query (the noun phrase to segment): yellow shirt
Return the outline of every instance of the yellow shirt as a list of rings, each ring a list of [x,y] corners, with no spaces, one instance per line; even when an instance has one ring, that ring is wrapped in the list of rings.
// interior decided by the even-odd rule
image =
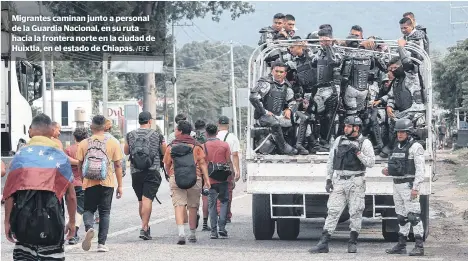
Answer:
[[[108,172],[107,176],[105,180],[91,180],[84,178],[83,181],[83,189],[97,185],[101,185],[107,187],[115,187],[115,174],[112,167],[108,165]],[[114,162],[121,161],[123,156],[121,151],[120,144],[113,139],[108,139],[106,145],[106,153],[110,161],[109,164],[113,164]],[[83,163],[86,154],[88,149],[88,138],[79,143],[76,155],[77,160]],[[103,141],[105,137],[103,133],[102,135],[92,135],[90,139],[97,139]]]

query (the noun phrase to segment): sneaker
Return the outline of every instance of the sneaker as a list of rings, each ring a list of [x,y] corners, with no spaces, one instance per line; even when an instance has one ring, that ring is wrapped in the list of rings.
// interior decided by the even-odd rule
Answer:
[[[210,235],[210,239],[218,239],[218,233],[214,231],[212,231]]]
[[[185,245],[186,241],[185,236],[180,236],[179,235],[177,244],[180,245]]]
[[[98,244],[98,246],[97,251],[100,252],[108,252],[109,250],[107,246],[103,244]]]
[[[211,229],[207,224],[203,224],[202,232],[203,231],[211,231]]]
[[[225,230],[220,230],[219,232],[219,236],[224,239],[224,238],[228,238],[228,234],[226,230],[224,229]]]
[[[80,239],[80,237],[76,236],[74,238],[73,236],[70,240],[69,238],[68,244],[70,245],[74,245],[78,243]]]
[[[82,249],[88,252],[91,247],[91,242],[94,237],[94,230],[95,229],[91,228],[86,232],[85,238],[82,243]]]
[[[149,226],[147,231],[144,231],[142,228],[140,231],[140,235],[139,237],[144,240],[152,240],[152,238],[150,234],[150,229]]]
[[[197,239],[195,235],[189,235],[188,237],[188,241],[192,243],[196,243],[197,241]]]

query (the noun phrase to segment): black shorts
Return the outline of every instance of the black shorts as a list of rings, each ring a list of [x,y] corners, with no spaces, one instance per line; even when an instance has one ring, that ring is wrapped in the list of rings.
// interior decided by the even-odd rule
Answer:
[[[161,183],[161,177],[160,173],[156,170],[147,170],[139,172],[132,173],[132,186],[138,199],[138,201],[142,201],[142,195],[149,199],[153,201],[158,191],[159,187]]]

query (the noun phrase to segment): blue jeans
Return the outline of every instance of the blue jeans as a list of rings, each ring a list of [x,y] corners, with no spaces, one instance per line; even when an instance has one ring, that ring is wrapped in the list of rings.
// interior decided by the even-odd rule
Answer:
[[[228,181],[220,183],[214,184],[211,185],[211,190],[210,188],[208,197],[209,209],[209,215],[210,219],[211,231],[217,233],[218,231],[217,229],[219,224],[219,230],[225,230],[226,220],[228,209],[229,196],[228,185]],[[218,216],[217,209],[217,200],[219,200],[221,204],[220,208],[220,212]],[[219,215],[219,221],[217,220]]]

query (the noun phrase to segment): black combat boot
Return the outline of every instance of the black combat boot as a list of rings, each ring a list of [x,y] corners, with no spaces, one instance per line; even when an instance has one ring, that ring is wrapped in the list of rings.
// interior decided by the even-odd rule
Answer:
[[[351,231],[350,234],[350,239],[348,243],[348,253],[357,253],[357,240],[359,233],[355,231]]]
[[[391,249],[387,249],[386,252],[388,254],[405,254],[407,253],[406,249],[406,245],[407,237],[400,233],[398,235],[398,243]]]
[[[302,155],[308,155],[309,153],[310,152],[303,147],[307,129],[307,125],[305,122],[301,122],[298,127],[297,140],[295,148],[297,149],[299,154]],[[303,121],[306,121],[302,119],[300,119]]]
[[[329,251],[328,243],[330,240],[331,236],[328,232],[327,230],[324,230],[322,234],[321,238],[317,245],[309,249],[309,253],[328,253]]]
[[[378,125],[374,125],[372,129],[373,130],[375,139],[377,144],[374,150],[375,155],[379,155],[381,153],[384,146],[383,144],[381,132],[380,126],[377,124]]]
[[[423,239],[421,236],[417,235],[415,235],[415,246],[413,250],[409,253],[409,256],[424,256],[424,252]]]

